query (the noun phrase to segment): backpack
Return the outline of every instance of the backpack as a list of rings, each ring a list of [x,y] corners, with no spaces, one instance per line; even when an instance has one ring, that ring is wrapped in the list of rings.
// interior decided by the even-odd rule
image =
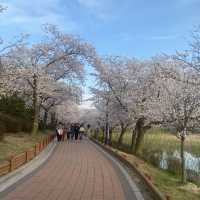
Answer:
[[[80,130],[80,132],[84,132],[85,131],[84,127],[81,127]]]

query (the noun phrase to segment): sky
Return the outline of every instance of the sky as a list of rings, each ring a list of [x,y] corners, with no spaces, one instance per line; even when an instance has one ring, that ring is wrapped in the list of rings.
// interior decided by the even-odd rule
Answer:
[[[35,42],[41,39],[41,28],[42,24],[48,23],[57,25],[59,29],[68,33],[78,35],[85,40],[91,43],[96,49],[98,54],[103,55],[120,55],[132,57],[136,57],[145,59],[163,53],[173,54],[177,50],[183,50],[187,48],[191,32],[195,26],[200,25],[200,0],[31,0],[0,0],[0,3],[7,7],[6,11],[0,15],[0,35],[3,39],[10,40],[21,33],[26,33],[30,34],[29,42]],[[90,86],[93,81],[89,75],[85,85]],[[92,68],[86,67],[88,73]],[[85,90],[88,97],[88,87]]]

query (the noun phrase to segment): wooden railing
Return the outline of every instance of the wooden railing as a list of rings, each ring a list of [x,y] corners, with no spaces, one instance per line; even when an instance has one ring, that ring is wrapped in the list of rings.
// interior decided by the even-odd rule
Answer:
[[[24,164],[30,161],[31,160],[41,152],[54,138],[54,135],[49,135],[43,139],[32,148],[27,150],[27,151],[15,156],[12,156],[9,160],[4,162],[5,163],[0,164],[0,176],[4,175],[18,168]]]

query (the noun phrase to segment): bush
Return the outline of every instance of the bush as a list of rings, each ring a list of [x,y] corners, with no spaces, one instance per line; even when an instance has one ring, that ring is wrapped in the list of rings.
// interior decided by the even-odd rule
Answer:
[[[6,132],[12,132],[14,133],[22,131],[27,132],[28,132],[31,130],[32,124],[32,120],[33,112],[32,108],[27,108],[24,100],[16,95],[11,95],[13,96],[1,96],[0,99],[0,119],[1,125],[5,127],[4,130]]]
[[[15,132],[13,133],[21,131],[22,127],[21,129],[21,123],[18,122],[20,121],[15,118],[11,116],[1,113],[0,114],[0,118],[1,124],[5,127],[4,131],[5,129],[5,132]]]
[[[159,150],[143,149],[142,154],[141,153],[140,157],[148,162],[149,162],[153,165],[157,167],[160,167],[160,163],[162,159],[162,152],[163,151]]]
[[[6,96],[4,95],[0,96],[0,112],[3,113],[8,114],[12,116],[18,117],[19,118],[32,119],[33,113],[33,109],[31,108],[27,108],[24,100],[20,97],[19,97],[15,94],[11,96]]]

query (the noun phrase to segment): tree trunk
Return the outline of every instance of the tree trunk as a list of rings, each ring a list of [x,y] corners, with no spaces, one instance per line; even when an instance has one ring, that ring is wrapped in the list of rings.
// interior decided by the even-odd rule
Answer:
[[[142,146],[144,138],[144,135],[146,131],[145,132],[144,122],[144,118],[140,118],[136,123],[135,129],[136,135],[135,143],[134,152],[137,156],[141,151]]]
[[[95,130],[95,135],[94,133],[95,139],[98,139],[99,129],[97,127]]]
[[[56,126],[56,117],[54,112],[52,112],[51,115],[51,124],[52,128],[55,128]]]
[[[138,131],[138,135],[137,140],[135,146],[135,154],[138,155],[139,155],[141,151],[144,138],[145,132],[143,129],[144,128],[140,128]]]
[[[47,126],[48,112],[48,110],[46,108],[44,111],[43,124],[44,122],[44,128],[48,127]]]
[[[33,80],[33,108],[34,112],[33,125],[31,134],[33,135],[37,134],[39,125],[39,108],[38,104],[37,89],[37,78],[35,74],[34,73]]]
[[[109,143],[109,128],[106,128],[105,131],[105,138],[104,142],[107,146]]]
[[[131,152],[134,152],[135,145],[136,143],[137,133],[135,129],[135,127],[132,131],[132,136],[130,150],[131,148]]]
[[[102,134],[101,141],[103,144],[105,141],[105,127],[101,127],[100,130],[101,131],[100,134]]]
[[[105,138],[104,142],[106,145],[109,144],[109,120],[108,105],[109,101],[107,101],[106,106],[106,117],[105,132]]]
[[[181,136],[181,180],[184,185],[186,182],[186,176],[185,161],[184,152],[185,146],[184,148],[185,144],[185,136]]]
[[[112,142],[113,134],[113,128],[110,128],[109,133],[109,145],[112,146]]]
[[[107,120],[105,127],[105,138],[104,143],[107,145],[109,142],[109,124]]]
[[[121,130],[120,135],[118,141],[118,146],[121,146],[123,141],[123,137],[125,133],[126,129],[122,123],[121,126]]]

